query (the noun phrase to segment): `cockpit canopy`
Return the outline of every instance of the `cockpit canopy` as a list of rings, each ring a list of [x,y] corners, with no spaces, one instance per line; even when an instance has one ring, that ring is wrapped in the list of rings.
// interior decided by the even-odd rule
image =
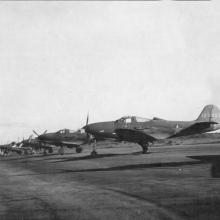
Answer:
[[[71,133],[75,132],[69,129],[63,129],[61,130],[60,130],[56,133],[63,134],[65,134]]]
[[[56,133],[61,134],[72,134],[77,132],[80,133],[85,133],[85,130],[83,129],[73,130],[67,129],[64,129],[60,130]]]
[[[65,129],[67,128],[57,131],[58,134],[72,134],[77,132],[83,134],[81,133],[85,133],[85,130],[83,128],[76,130]]]
[[[151,119],[144,118],[135,116],[123,116],[123,117],[115,121],[118,122],[130,123],[135,122],[147,122],[151,120]]]

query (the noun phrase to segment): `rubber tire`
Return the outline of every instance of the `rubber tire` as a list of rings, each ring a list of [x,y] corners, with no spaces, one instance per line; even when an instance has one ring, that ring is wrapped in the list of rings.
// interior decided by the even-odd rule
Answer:
[[[148,152],[148,146],[144,145],[142,145],[143,153],[143,154],[147,154]]]
[[[76,153],[81,153],[82,151],[82,147],[78,146],[77,148],[76,146]]]
[[[92,157],[94,157],[98,155],[96,151],[92,151],[91,154]]]

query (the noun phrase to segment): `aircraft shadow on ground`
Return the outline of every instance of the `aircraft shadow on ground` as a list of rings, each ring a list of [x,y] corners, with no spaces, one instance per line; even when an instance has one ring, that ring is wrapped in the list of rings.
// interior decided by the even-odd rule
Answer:
[[[201,155],[197,156],[188,156],[189,158],[199,160],[203,162],[203,163],[207,163],[211,164],[211,168],[210,172],[212,177],[216,178],[220,178],[220,155]]]
[[[77,157],[65,157],[61,156],[63,157],[49,158],[44,159],[46,160],[52,160],[51,163],[67,162],[76,161],[92,159],[96,159],[109,157],[113,157],[129,155],[139,155],[143,153],[140,151],[141,152],[137,152],[125,154],[115,154],[111,153],[107,154],[99,154],[94,157],[94,156],[89,155]],[[58,161],[53,161],[53,160],[57,160]]]
[[[57,157],[51,157],[53,156],[57,156],[61,154],[54,154],[56,153],[45,155],[39,155],[31,156],[29,155],[17,158],[6,158],[5,161],[17,161],[20,163],[26,163],[30,160],[28,159],[37,159],[34,161],[51,161],[50,163],[70,162],[92,159],[95,159],[119,156],[132,155],[142,155],[142,151],[140,151],[138,152],[127,153],[121,154],[111,154],[113,153],[107,154],[99,154],[94,157],[95,156],[88,155],[77,157],[67,157],[63,156]],[[149,152],[148,155],[151,154],[160,153],[158,152]],[[72,152],[67,154],[71,154],[72,156]],[[66,153],[65,155],[67,155]]]
[[[36,174],[23,174],[20,176],[33,175],[47,175],[53,174],[51,175],[57,174],[74,173],[93,172],[104,171],[102,172],[111,171],[116,171],[131,170],[135,170],[149,168],[155,168],[170,167],[174,167],[190,165],[209,164],[211,164],[211,168],[210,173],[211,171],[211,176],[215,178],[219,178],[220,176],[220,155],[206,155],[204,156],[186,156],[189,158],[194,159],[194,161],[190,161],[172,162],[159,163],[139,164],[134,164],[121,166],[102,168],[87,169],[67,170],[65,169],[59,170],[52,172],[43,172]],[[113,154],[114,155],[109,154],[111,155],[100,155],[100,157],[116,156]],[[89,158],[90,158],[90,156],[85,156],[84,159]],[[75,158],[77,161],[78,159],[79,158]],[[73,158],[71,158],[69,159],[73,159]]]
[[[2,158],[6,161],[16,161],[28,159],[32,159],[36,158],[36,159],[45,157],[59,155],[55,153],[51,153],[53,154],[42,155],[44,154],[32,155],[20,156],[16,156],[16,158],[13,157],[13,158],[8,157]]]
[[[187,157],[193,159],[196,161],[192,161],[172,162],[159,163],[143,164],[137,164],[121,166],[105,168],[86,169],[76,170],[63,170],[64,173],[74,173],[87,172],[106,171],[114,171],[131,170],[138,169],[151,168],[170,167],[181,166],[190,165],[207,164],[211,164],[211,168],[210,172],[212,177],[217,178],[219,178],[220,176],[220,155],[206,155],[204,156],[189,156]]]
[[[183,162],[172,162],[160,163],[142,164],[136,164],[121,166],[112,167],[104,168],[85,169],[70,170],[62,169],[56,171],[50,172],[42,172],[35,174],[19,174],[15,176],[20,176],[39,175],[48,175],[53,174],[51,175],[57,174],[74,173],[93,172],[104,171],[102,172],[111,171],[116,171],[131,170],[135,170],[147,168],[153,168],[168,167],[172,167],[188,165],[193,165],[205,163],[202,161],[185,161]]]
[[[70,173],[87,172],[106,171],[114,171],[131,170],[148,168],[152,168],[169,167],[181,166],[188,165],[201,164],[204,162],[200,161],[186,161],[182,162],[172,162],[160,163],[142,164],[137,164],[121,166],[105,168],[86,169],[70,170],[63,170],[64,173]]]

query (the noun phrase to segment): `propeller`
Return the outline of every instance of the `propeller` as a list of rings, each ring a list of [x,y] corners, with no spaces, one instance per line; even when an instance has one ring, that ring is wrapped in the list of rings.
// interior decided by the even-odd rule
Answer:
[[[37,134],[37,137],[41,136],[34,130],[33,131],[33,132],[36,136]],[[40,135],[42,135],[46,134],[47,130],[46,130]]]
[[[86,131],[86,127],[89,123],[89,111],[87,114],[86,122],[86,126],[85,124],[84,129],[86,134],[86,138],[88,143],[91,144],[91,142],[94,138],[95,137],[87,132]]]
[[[89,119],[89,111],[87,114],[86,125],[88,125]]]
[[[84,129],[86,133],[86,138],[88,142],[90,138],[90,135],[86,132],[86,126],[88,125],[89,121],[89,113],[88,111],[86,121],[86,125],[84,127],[85,129]]]
[[[33,129],[33,133],[39,137],[38,133],[34,130]]]
[[[30,135],[28,139],[29,144],[30,143],[33,137],[33,135]]]

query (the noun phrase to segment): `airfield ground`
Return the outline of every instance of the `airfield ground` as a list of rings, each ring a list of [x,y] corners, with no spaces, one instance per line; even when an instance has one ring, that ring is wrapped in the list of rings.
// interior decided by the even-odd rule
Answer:
[[[5,220],[58,219],[91,220],[96,219],[111,220],[124,219],[128,220],[139,219],[155,220],[162,219],[193,219],[216,220],[220,218],[220,143],[206,144],[159,146],[150,148],[150,153],[145,155],[141,154],[139,146],[122,144],[109,146],[99,145],[99,155],[96,159],[89,156],[91,150],[86,149],[79,155],[68,149],[64,156],[55,154],[46,156],[39,155],[27,156],[12,155],[6,158],[0,158],[0,219]]]

